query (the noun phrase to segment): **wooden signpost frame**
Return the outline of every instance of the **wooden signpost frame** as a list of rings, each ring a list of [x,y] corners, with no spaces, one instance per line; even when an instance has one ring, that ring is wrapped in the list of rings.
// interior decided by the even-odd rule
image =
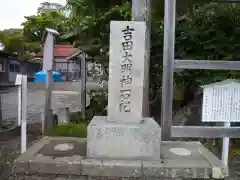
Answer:
[[[216,60],[218,61],[200,60],[179,60],[174,58],[175,40],[175,32],[176,10],[176,0],[165,0],[165,4],[164,27],[164,45],[163,68],[162,91],[162,119],[161,123],[162,131],[162,140],[166,141],[171,140],[172,137],[183,137],[190,138],[188,137],[197,138],[221,138],[225,137],[234,138],[240,138],[240,127],[210,127],[206,126],[202,127],[196,126],[172,126],[172,110],[173,88],[173,77],[174,69],[200,69],[223,70],[240,70],[240,61],[224,61]]]

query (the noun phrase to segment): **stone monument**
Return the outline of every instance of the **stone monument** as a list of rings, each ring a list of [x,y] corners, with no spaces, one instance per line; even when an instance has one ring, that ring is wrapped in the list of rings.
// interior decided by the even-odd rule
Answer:
[[[45,179],[60,180],[73,179],[77,180],[90,179],[102,179],[106,180],[121,179],[131,180],[148,179],[176,179],[180,180],[193,179],[222,179],[228,176],[227,169],[220,160],[198,142],[184,142],[180,141],[168,142],[161,142],[161,130],[158,124],[151,118],[142,118],[143,112],[143,99],[145,71],[146,67],[144,63],[145,36],[146,26],[144,22],[120,21],[112,21],[111,26],[110,45],[109,90],[108,116],[95,116],[88,126],[87,133],[87,139],[83,138],[63,137],[44,137],[32,146],[15,161],[13,170],[16,176],[13,179],[20,180]]]
[[[108,96],[108,117],[94,117],[88,126],[87,147],[87,157],[96,158],[101,158],[105,157],[127,159],[160,159],[160,150],[161,130],[159,126],[153,118],[143,118],[143,111],[144,81],[145,63],[144,59],[145,53],[145,40],[146,26],[145,22],[127,21],[111,21],[110,28],[110,50]]]

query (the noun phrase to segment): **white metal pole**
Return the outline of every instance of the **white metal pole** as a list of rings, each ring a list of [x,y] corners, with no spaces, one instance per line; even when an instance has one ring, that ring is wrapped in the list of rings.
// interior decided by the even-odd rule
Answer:
[[[22,110],[22,85],[19,85],[18,88],[18,126],[22,125],[21,124]]]
[[[224,139],[223,137],[222,152],[222,161],[226,168],[227,166],[228,168],[228,162],[229,148],[229,139],[230,141],[229,137],[225,137]],[[231,123],[229,122],[225,122],[224,125],[224,127],[230,127],[231,125]]]
[[[27,76],[25,75],[23,75],[22,80],[22,112],[21,129],[21,153],[24,153],[26,151],[27,147]]]

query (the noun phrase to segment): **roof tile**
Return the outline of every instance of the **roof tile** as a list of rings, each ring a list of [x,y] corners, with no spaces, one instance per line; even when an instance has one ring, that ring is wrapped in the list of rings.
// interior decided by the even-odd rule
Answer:
[[[73,45],[55,45],[54,52],[54,57],[62,57],[66,58],[70,56],[72,56],[78,52],[80,50],[76,48],[75,49]],[[39,52],[37,56],[39,57],[43,57],[43,47],[41,47],[41,49],[40,54]]]

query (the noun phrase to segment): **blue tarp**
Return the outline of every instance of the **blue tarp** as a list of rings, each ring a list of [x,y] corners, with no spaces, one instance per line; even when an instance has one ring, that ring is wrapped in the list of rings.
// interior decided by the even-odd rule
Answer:
[[[44,71],[39,71],[41,72],[37,72],[35,75],[34,82],[46,82],[47,80],[47,73]],[[61,73],[53,71],[52,74],[52,78],[53,82],[62,82],[62,80]]]

